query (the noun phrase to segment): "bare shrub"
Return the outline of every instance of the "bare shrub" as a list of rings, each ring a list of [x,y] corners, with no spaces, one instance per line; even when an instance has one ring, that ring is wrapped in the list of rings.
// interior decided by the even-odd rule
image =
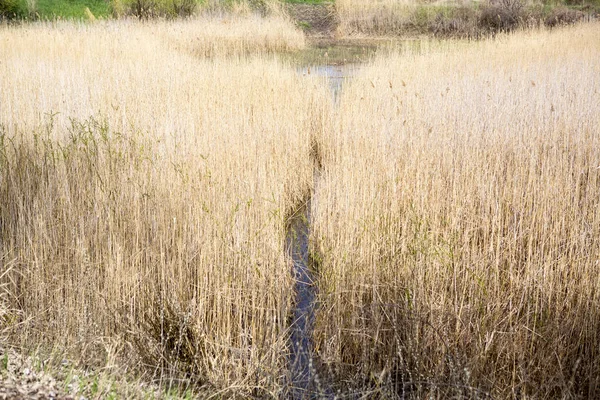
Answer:
[[[585,13],[579,10],[574,10],[563,6],[554,8],[549,16],[544,21],[545,25],[552,27],[563,25],[573,24],[577,22],[582,21],[585,17]]]
[[[477,24],[478,20],[478,16],[476,11],[473,7],[461,6],[452,12],[450,16],[447,16],[441,13],[437,15],[433,22],[429,26],[429,31],[433,33],[435,36],[450,37],[473,37],[477,36],[478,28]]]
[[[494,32],[501,31],[510,31],[514,29],[523,21],[524,13],[524,5],[522,0],[490,0],[490,2],[482,8],[479,20],[479,24],[481,28]]]
[[[130,15],[143,19],[162,17],[170,18],[177,17],[187,17],[193,15],[198,6],[198,0],[112,0],[113,13],[118,16],[123,14]]]
[[[197,0],[173,0],[173,15],[181,17],[186,17],[190,16],[194,14],[198,6]]]
[[[157,4],[158,4],[156,0],[132,0],[129,6],[129,12],[133,15],[139,18],[145,19],[157,16],[159,15],[159,11],[157,8]]]

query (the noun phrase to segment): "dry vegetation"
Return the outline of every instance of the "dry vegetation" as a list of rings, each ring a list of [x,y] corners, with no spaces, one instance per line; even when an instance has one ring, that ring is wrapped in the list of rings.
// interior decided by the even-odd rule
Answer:
[[[373,1],[347,0],[338,0],[336,3],[336,9],[339,16],[340,24],[338,27],[338,32],[343,35],[366,34],[370,33],[379,34],[387,34],[400,31],[404,29],[404,25],[408,23],[413,11],[418,4],[412,1],[381,0]]]
[[[157,32],[168,38],[168,43],[176,48],[185,50],[199,56],[212,57],[216,56],[239,55],[262,53],[287,52],[303,49],[305,45],[305,38],[301,31],[291,28],[291,22],[282,16],[265,19],[257,15],[250,14],[241,16],[205,17],[192,21],[180,21],[160,24],[160,28],[153,27],[152,32]]]
[[[320,309],[315,335],[319,352],[329,367],[332,380],[345,390],[356,390],[374,397],[394,395],[478,398],[597,398],[600,392],[600,161],[600,26],[584,25],[573,29],[502,36],[490,42],[445,44],[424,55],[400,54],[379,59],[362,71],[342,92],[332,136],[321,139],[324,169],[315,195],[313,240],[318,251]]]
[[[324,107],[329,107],[327,88],[309,81],[265,55],[244,59],[242,53],[302,46],[302,37],[291,25],[261,20],[259,28],[249,31],[245,22],[230,24],[225,20],[205,25],[203,21],[141,23],[126,21],[89,25],[62,23],[0,27],[0,291],[1,333],[23,348],[65,349],[85,366],[124,363],[162,378],[183,377],[221,395],[274,396],[283,389],[287,368],[287,341],[292,285],[289,263],[284,249],[286,216],[312,186],[312,166],[309,156],[312,132],[319,131]],[[234,54],[233,58],[201,59],[197,54]],[[237,34],[237,40],[219,40]]]
[[[600,390],[600,99],[600,29],[598,25],[515,34],[477,43],[455,42],[419,45],[419,54],[397,53],[378,58],[346,85],[335,107],[325,83],[281,64],[270,53],[303,48],[304,36],[277,13],[264,19],[238,9],[239,13],[172,22],[109,21],[86,25],[59,22],[0,27],[0,351],[16,346],[27,352],[70,354],[81,366],[142,373],[159,383],[148,387],[153,394],[175,382],[193,383],[200,396],[285,397],[289,386],[288,342],[293,290],[290,261],[285,251],[286,219],[312,189],[313,255],[317,264],[320,307],[314,337],[318,352],[328,369],[323,379],[345,393],[355,391],[367,397],[595,398]],[[100,397],[112,394],[112,383],[96,384],[86,377],[83,394]],[[125,385],[121,396],[143,397],[147,391]],[[322,166],[317,188],[313,188],[314,156]]]
[[[340,22],[337,33],[341,36],[387,36],[431,34],[444,37],[482,37],[501,31],[510,31],[520,27],[529,28],[544,25],[553,26],[572,23],[591,18],[599,12],[597,0],[581,1],[581,5],[586,4],[586,12],[566,7],[576,2],[551,2],[544,0],[487,0],[483,1],[461,0],[372,0],[368,1],[358,0],[337,0],[335,3]]]

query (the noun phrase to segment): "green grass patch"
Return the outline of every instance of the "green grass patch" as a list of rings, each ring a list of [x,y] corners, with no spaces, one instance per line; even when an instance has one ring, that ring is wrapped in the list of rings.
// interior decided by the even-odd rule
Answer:
[[[4,18],[9,18],[9,19],[22,17],[26,15],[26,7],[24,3],[22,5],[22,0],[0,0],[0,21]]]
[[[68,19],[87,19],[85,9],[88,8],[95,17],[101,17],[105,18],[110,16],[110,8],[108,2],[101,0],[36,0],[35,10],[29,10],[30,14],[37,15],[43,19],[53,19],[58,17]],[[22,8],[27,9],[26,0],[21,0]]]

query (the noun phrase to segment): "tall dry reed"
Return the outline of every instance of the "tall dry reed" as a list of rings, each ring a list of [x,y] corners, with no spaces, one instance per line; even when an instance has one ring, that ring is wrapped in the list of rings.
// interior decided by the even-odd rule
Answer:
[[[266,56],[245,58],[236,49],[263,50],[263,44],[249,45],[253,38],[265,39],[250,31],[226,43],[193,20],[173,24],[124,21],[87,25],[63,23],[0,27],[0,240],[1,333],[9,332],[12,342],[23,346],[66,349],[86,363],[101,362],[111,355],[163,377],[187,377],[213,393],[247,396],[274,396],[282,390],[287,368],[287,332],[292,294],[291,268],[284,249],[286,217],[312,186],[311,133],[319,129],[328,100],[327,90]],[[239,57],[204,59],[193,50],[196,38],[203,46],[223,46],[221,52]],[[233,22],[220,32],[237,32]],[[284,37],[282,25],[272,35]]]
[[[331,379],[346,391],[355,390],[375,396],[431,396],[441,398],[596,398],[600,391],[600,191],[600,31],[598,24],[548,32],[522,33],[485,42],[448,44],[423,55],[400,54],[379,58],[343,89],[333,135],[322,139],[323,171],[313,207],[314,240],[319,271],[320,308],[315,335],[319,352],[330,368]]]
[[[337,0],[335,5],[339,18],[338,35],[345,36],[359,36],[363,35],[372,36],[404,35],[414,33],[424,33],[437,16],[449,19],[449,14],[453,14],[460,7],[464,10],[468,7],[475,8],[474,4],[469,0],[454,1],[450,0],[427,1],[421,0],[370,0],[366,1],[356,0]],[[461,17],[467,17],[464,11]]]

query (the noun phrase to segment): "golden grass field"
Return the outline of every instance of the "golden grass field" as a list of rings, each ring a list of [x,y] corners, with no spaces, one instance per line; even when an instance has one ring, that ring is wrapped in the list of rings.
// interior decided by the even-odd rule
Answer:
[[[365,64],[345,86],[336,104],[323,78],[301,74],[274,54],[306,47],[304,36],[285,17],[223,16],[172,22],[103,21],[93,24],[61,22],[0,26],[0,341],[28,352],[64,354],[85,367],[122,372],[160,383],[191,382],[199,398],[286,398],[289,380],[289,327],[295,289],[285,242],[289,215],[312,193],[312,240],[319,304],[313,342],[325,367],[324,380],[334,389],[371,398],[476,398],[595,398],[600,390],[600,269],[600,29],[598,24],[517,33],[479,42],[452,41],[422,45],[419,54],[399,49]],[[315,152],[322,164],[314,187]]]
[[[565,30],[526,32],[482,42],[440,44],[424,54],[400,54],[382,57],[365,67],[342,92],[332,134],[321,145],[325,167],[315,195],[313,239],[319,259],[321,308],[315,333],[317,346],[337,382],[361,392],[369,388],[373,397],[400,394],[446,398],[476,398],[487,392],[494,398],[596,398],[600,390],[600,268],[600,46],[598,25],[586,25]]]
[[[2,279],[6,305],[2,323],[19,345],[64,348],[87,362],[105,363],[107,358],[127,359],[167,377],[170,369],[182,371],[213,391],[274,395],[280,390],[287,370],[287,333],[293,282],[284,247],[286,217],[312,186],[312,164],[309,158],[312,131],[318,130],[330,97],[325,86],[314,84],[265,54],[247,58],[234,50],[242,48],[254,52],[303,45],[303,37],[292,27],[277,19],[266,29],[274,44],[260,30],[251,34],[244,29],[253,21],[232,22],[232,36],[239,28],[237,43],[204,37],[208,28],[190,21],[171,24],[118,21],[97,25],[61,23],[0,27],[0,204]],[[207,46],[219,46],[233,58],[200,59]]]

